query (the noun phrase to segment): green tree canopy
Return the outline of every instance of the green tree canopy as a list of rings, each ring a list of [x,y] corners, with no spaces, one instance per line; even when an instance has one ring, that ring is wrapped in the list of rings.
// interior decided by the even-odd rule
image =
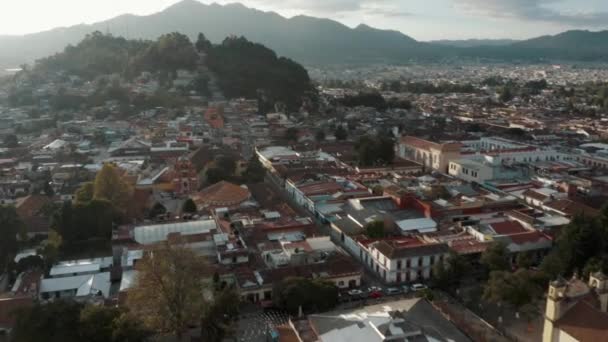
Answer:
[[[266,175],[266,170],[262,164],[259,160],[255,154],[249,161],[247,168],[245,172],[245,178],[248,183],[259,183],[264,181],[265,173]]]
[[[326,136],[324,130],[320,129],[315,134],[315,139],[317,142],[321,142],[325,140]]]
[[[318,279],[308,279],[296,277],[291,277],[275,283],[273,290],[273,300],[276,305],[292,314],[297,314],[300,306],[304,312],[322,311],[326,311],[336,306],[338,302],[338,289],[333,283]]]
[[[206,37],[203,33],[199,33],[198,36],[195,46],[198,52],[207,52],[212,48],[212,44]]]
[[[383,221],[375,221],[368,223],[365,227],[365,232],[369,239],[376,239],[385,237],[386,233],[385,232],[385,226]]]
[[[219,45],[214,46],[208,53],[207,62],[210,69],[215,72],[220,80],[219,84],[226,96],[231,97],[263,98],[264,102],[276,103],[281,102],[286,104],[289,110],[294,111],[300,108],[304,96],[309,92],[314,91],[307,70],[299,64],[287,58],[279,57],[271,50],[260,44],[253,43],[242,37],[228,37]]]
[[[509,253],[505,244],[497,242],[495,242],[488,247],[483,253],[480,260],[481,264],[485,266],[489,272],[496,271],[506,271],[510,269],[510,258]]]
[[[3,142],[4,146],[8,148],[13,148],[18,147],[19,143],[17,136],[13,134],[9,134],[5,136]]]
[[[35,303],[32,307],[19,309],[16,313],[16,323],[11,336],[15,341],[28,342],[48,341],[53,342],[78,342],[83,341],[98,342],[143,342],[150,336],[150,332],[143,328],[142,324],[133,316],[121,309],[111,307],[92,305],[86,305],[73,301],[66,301],[60,300],[43,304]]]
[[[345,129],[343,125],[338,125],[334,133],[336,140],[342,141],[347,139],[346,138],[348,137],[348,133],[346,129]]]
[[[485,299],[496,303],[500,302],[509,304],[518,310],[524,306],[532,303],[541,296],[544,290],[538,283],[532,271],[521,269],[513,273],[506,271],[494,271],[490,273],[490,277],[485,286],[483,295]]]
[[[7,269],[9,264],[12,260],[18,250],[18,244],[17,239],[18,235],[24,232],[24,225],[17,213],[15,207],[11,206],[0,206],[0,271],[3,271]]]
[[[194,201],[190,198],[189,198],[183,203],[182,207],[182,211],[186,213],[196,213],[197,211],[197,207]]]
[[[362,166],[371,166],[391,164],[395,158],[394,141],[391,136],[385,135],[374,136],[366,135],[359,138],[355,144],[355,149],[357,153],[359,164]]]

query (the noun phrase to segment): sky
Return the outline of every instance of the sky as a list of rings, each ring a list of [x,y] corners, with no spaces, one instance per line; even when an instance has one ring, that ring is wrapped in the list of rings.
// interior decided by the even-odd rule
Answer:
[[[595,30],[608,29],[608,0],[241,0],[247,6],[267,11],[274,11],[287,17],[302,14],[333,19],[352,27],[362,23],[379,28],[398,30],[419,40],[458,39],[502,39],[506,38],[523,39],[546,34],[554,34],[571,29],[584,29]],[[145,15],[160,11],[180,0],[0,0],[0,35],[18,35],[42,31],[57,27],[102,21],[126,13]],[[214,0],[222,4],[236,1]],[[213,1],[199,0],[205,4]]]

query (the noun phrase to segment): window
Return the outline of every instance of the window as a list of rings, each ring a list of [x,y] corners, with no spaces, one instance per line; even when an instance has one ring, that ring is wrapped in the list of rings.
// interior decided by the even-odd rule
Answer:
[[[399,271],[402,267],[402,262],[403,261],[399,260],[397,262],[397,269],[399,269]]]
[[[344,281],[339,281],[338,284],[339,287],[343,287],[345,285]]]
[[[435,260],[435,256],[431,256],[430,259],[430,263],[431,265],[434,264]]]
[[[406,261],[406,268],[410,268],[411,266],[411,262],[408,258]]]
[[[423,264],[423,259],[421,256],[418,260],[418,266],[422,266]]]

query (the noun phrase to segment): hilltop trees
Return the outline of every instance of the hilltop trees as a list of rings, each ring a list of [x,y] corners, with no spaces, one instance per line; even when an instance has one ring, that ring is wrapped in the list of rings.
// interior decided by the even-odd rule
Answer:
[[[208,52],[207,61],[209,68],[217,74],[219,79],[219,84],[226,96],[235,97],[257,98],[262,93],[265,99],[274,103],[279,102],[286,104],[289,110],[297,110],[302,103],[302,97],[313,89],[308,73],[301,65],[287,58],[279,57],[271,50],[260,44],[253,43],[242,37],[228,37],[219,45],[215,46]]]
[[[198,36],[197,40],[195,44],[196,49],[199,53],[203,52],[207,52],[211,49],[213,45],[212,44],[206,37],[203,33],[199,33]]]
[[[159,37],[156,42],[149,44],[145,51],[141,52],[134,61],[133,65],[136,70],[144,71],[151,71],[174,72],[179,69],[186,69],[190,70],[194,69],[198,60],[198,56],[192,43],[187,36],[176,32],[165,34]]]

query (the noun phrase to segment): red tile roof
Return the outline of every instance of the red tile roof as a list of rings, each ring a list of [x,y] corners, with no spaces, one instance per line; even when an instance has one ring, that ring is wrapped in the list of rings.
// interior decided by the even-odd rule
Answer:
[[[556,326],[574,338],[579,341],[605,341],[608,337],[608,313],[602,312],[583,299],[581,300],[570,309],[556,322]]]
[[[242,187],[225,181],[220,182],[215,184],[204,189],[194,196],[193,199],[198,206],[203,208],[210,207],[231,207],[239,205],[249,199],[251,195],[248,189]]]
[[[503,222],[494,223],[490,224],[491,228],[499,235],[509,235],[513,234],[524,233],[528,231],[522,226],[522,224],[517,221],[505,221]]]

